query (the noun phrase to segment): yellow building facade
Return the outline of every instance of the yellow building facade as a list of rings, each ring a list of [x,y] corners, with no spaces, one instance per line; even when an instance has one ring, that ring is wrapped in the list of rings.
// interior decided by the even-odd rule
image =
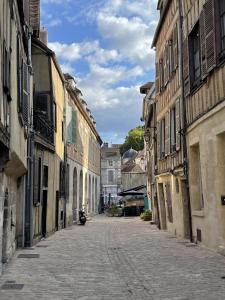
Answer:
[[[33,187],[34,191],[33,208],[33,235],[35,240],[49,235],[57,230],[65,227],[66,219],[65,184],[65,161],[64,144],[65,132],[64,111],[65,100],[64,77],[57,63],[54,53],[44,44],[38,40],[34,40],[32,47],[32,55],[34,74],[34,131],[35,135],[34,142],[34,180]]]
[[[67,168],[68,174],[67,195],[67,214],[68,224],[71,224],[78,219],[78,210],[83,209],[89,214],[93,214],[97,213],[100,199],[100,149],[102,142],[96,129],[96,124],[92,115],[87,106],[87,103],[83,100],[81,91],[76,86],[74,79],[67,73],[65,77],[67,81],[66,100],[66,129],[67,151]]]

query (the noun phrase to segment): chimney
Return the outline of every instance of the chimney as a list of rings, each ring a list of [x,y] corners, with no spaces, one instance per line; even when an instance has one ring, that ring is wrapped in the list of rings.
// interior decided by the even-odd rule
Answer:
[[[40,31],[40,41],[46,45],[47,47],[48,43],[48,33],[46,28],[44,27],[42,27]]]

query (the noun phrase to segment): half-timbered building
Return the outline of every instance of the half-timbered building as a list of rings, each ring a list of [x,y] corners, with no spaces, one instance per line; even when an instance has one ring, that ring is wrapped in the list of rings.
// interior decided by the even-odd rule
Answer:
[[[155,89],[157,140],[157,163],[155,171],[157,188],[158,200],[160,223],[160,227],[169,231],[179,236],[188,237],[190,232],[188,203],[185,172],[184,155],[182,139],[182,120],[181,116],[183,111],[182,104],[182,87],[181,74],[180,51],[180,12],[177,0],[160,0],[157,7],[160,12],[160,19],[155,34],[152,45],[156,50],[156,70]]]
[[[225,251],[225,180],[225,157],[224,153],[225,137],[225,68],[224,64],[225,60],[225,1],[219,0],[197,0],[193,1],[182,1],[183,27],[183,69],[184,91],[187,115],[187,139],[189,162],[189,176],[191,205],[194,240],[216,250]]]

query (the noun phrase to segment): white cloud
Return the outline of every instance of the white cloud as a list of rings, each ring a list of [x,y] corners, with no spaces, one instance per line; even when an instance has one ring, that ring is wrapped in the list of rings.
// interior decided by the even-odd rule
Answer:
[[[58,42],[50,43],[49,47],[54,51],[61,62],[63,71],[70,73],[76,77],[76,81],[90,107],[97,122],[98,127],[104,135],[110,134],[115,138],[125,136],[127,131],[140,123],[142,96],[139,92],[139,88],[142,83],[145,74],[154,68],[154,58],[155,54],[151,47],[152,40],[158,19],[158,14],[156,11],[157,0],[98,0],[100,1],[92,0],[87,1],[77,0],[75,6],[81,8],[78,12],[66,15],[67,21],[77,25],[83,22],[94,22],[100,36],[99,40],[90,40],[79,43],[62,43]],[[83,60],[88,64],[89,70],[82,76],[75,72],[74,65],[78,60]],[[42,1],[55,3],[59,4],[62,0],[44,0]],[[50,15],[49,20],[54,19]]]

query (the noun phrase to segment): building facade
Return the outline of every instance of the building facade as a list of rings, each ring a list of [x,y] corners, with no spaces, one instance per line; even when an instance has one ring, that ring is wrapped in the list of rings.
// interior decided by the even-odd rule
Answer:
[[[3,0],[0,4],[0,94],[1,101],[0,104],[0,274],[2,263],[8,262],[17,247],[24,246],[25,237],[25,233],[24,229],[26,220],[25,215],[26,206],[28,161],[29,151],[28,153],[31,124],[32,120],[31,116],[32,102],[32,76],[31,53],[28,45],[31,41],[31,36],[39,33],[34,30],[36,19],[34,16],[39,14],[39,6],[33,7],[33,1],[13,1]]]
[[[65,124],[64,120],[65,102],[65,82],[64,77],[56,60],[54,53],[43,43],[35,38],[32,43],[32,59],[34,75],[34,107],[33,111],[34,125],[34,146],[33,153],[34,157],[33,166],[33,211],[32,215],[33,227],[33,239],[37,241],[42,237],[45,237],[62,228],[64,228],[66,221],[65,179]]]
[[[159,214],[159,210],[157,192],[157,187],[156,183],[155,172],[157,169],[157,151],[156,128],[156,113],[155,90],[155,85],[152,81],[140,87],[140,93],[145,95],[143,101],[142,116],[142,120],[145,124],[144,130],[145,130],[144,136],[145,142],[145,147],[147,164],[146,168],[147,180],[147,192],[149,204],[149,208],[151,209],[152,213],[152,219],[155,223],[160,229]]]
[[[181,54],[180,47],[180,18],[179,1],[175,0],[169,1],[162,0],[158,2],[158,8],[160,11],[160,18],[153,41],[153,46],[156,50],[156,69],[155,90],[157,134],[157,164],[156,177],[158,200],[160,223],[160,227],[182,237],[189,237],[190,233],[189,210],[187,192],[187,184],[185,170],[185,161],[182,136],[183,125],[182,122],[183,111],[182,84],[181,76],[182,66],[180,59]]]
[[[104,200],[104,204],[109,205],[112,203],[116,203],[118,202],[120,198],[117,194],[121,191],[121,162],[120,145],[113,145],[109,146],[108,143],[104,143],[102,148],[101,149],[101,193]]]
[[[67,82],[66,97],[66,120],[67,162],[67,176],[68,180],[67,185],[67,223],[70,224],[78,220],[78,213],[80,209],[85,210],[87,214],[92,215],[97,213],[99,209],[100,197],[100,149],[102,142],[96,129],[96,124],[86,102],[83,100],[81,91],[76,86],[74,78],[68,74],[64,74]]]
[[[224,176],[224,156],[225,126],[225,90],[224,73],[225,75],[224,59],[225,48],[224,37],[225,27],[224,23],[225,9],[225,5],[224,1],[214,0],[205,0],[201,1],[183,2],[182,8],[183,22],[183,69],[184,93],[187,115],[187,145],[189,160],[189,176],[191,208],[193,232],[193,240],[206,246],[212,248],[225,254],[225,225],[224,220],[225,214],[224,197],[225,193]]]

